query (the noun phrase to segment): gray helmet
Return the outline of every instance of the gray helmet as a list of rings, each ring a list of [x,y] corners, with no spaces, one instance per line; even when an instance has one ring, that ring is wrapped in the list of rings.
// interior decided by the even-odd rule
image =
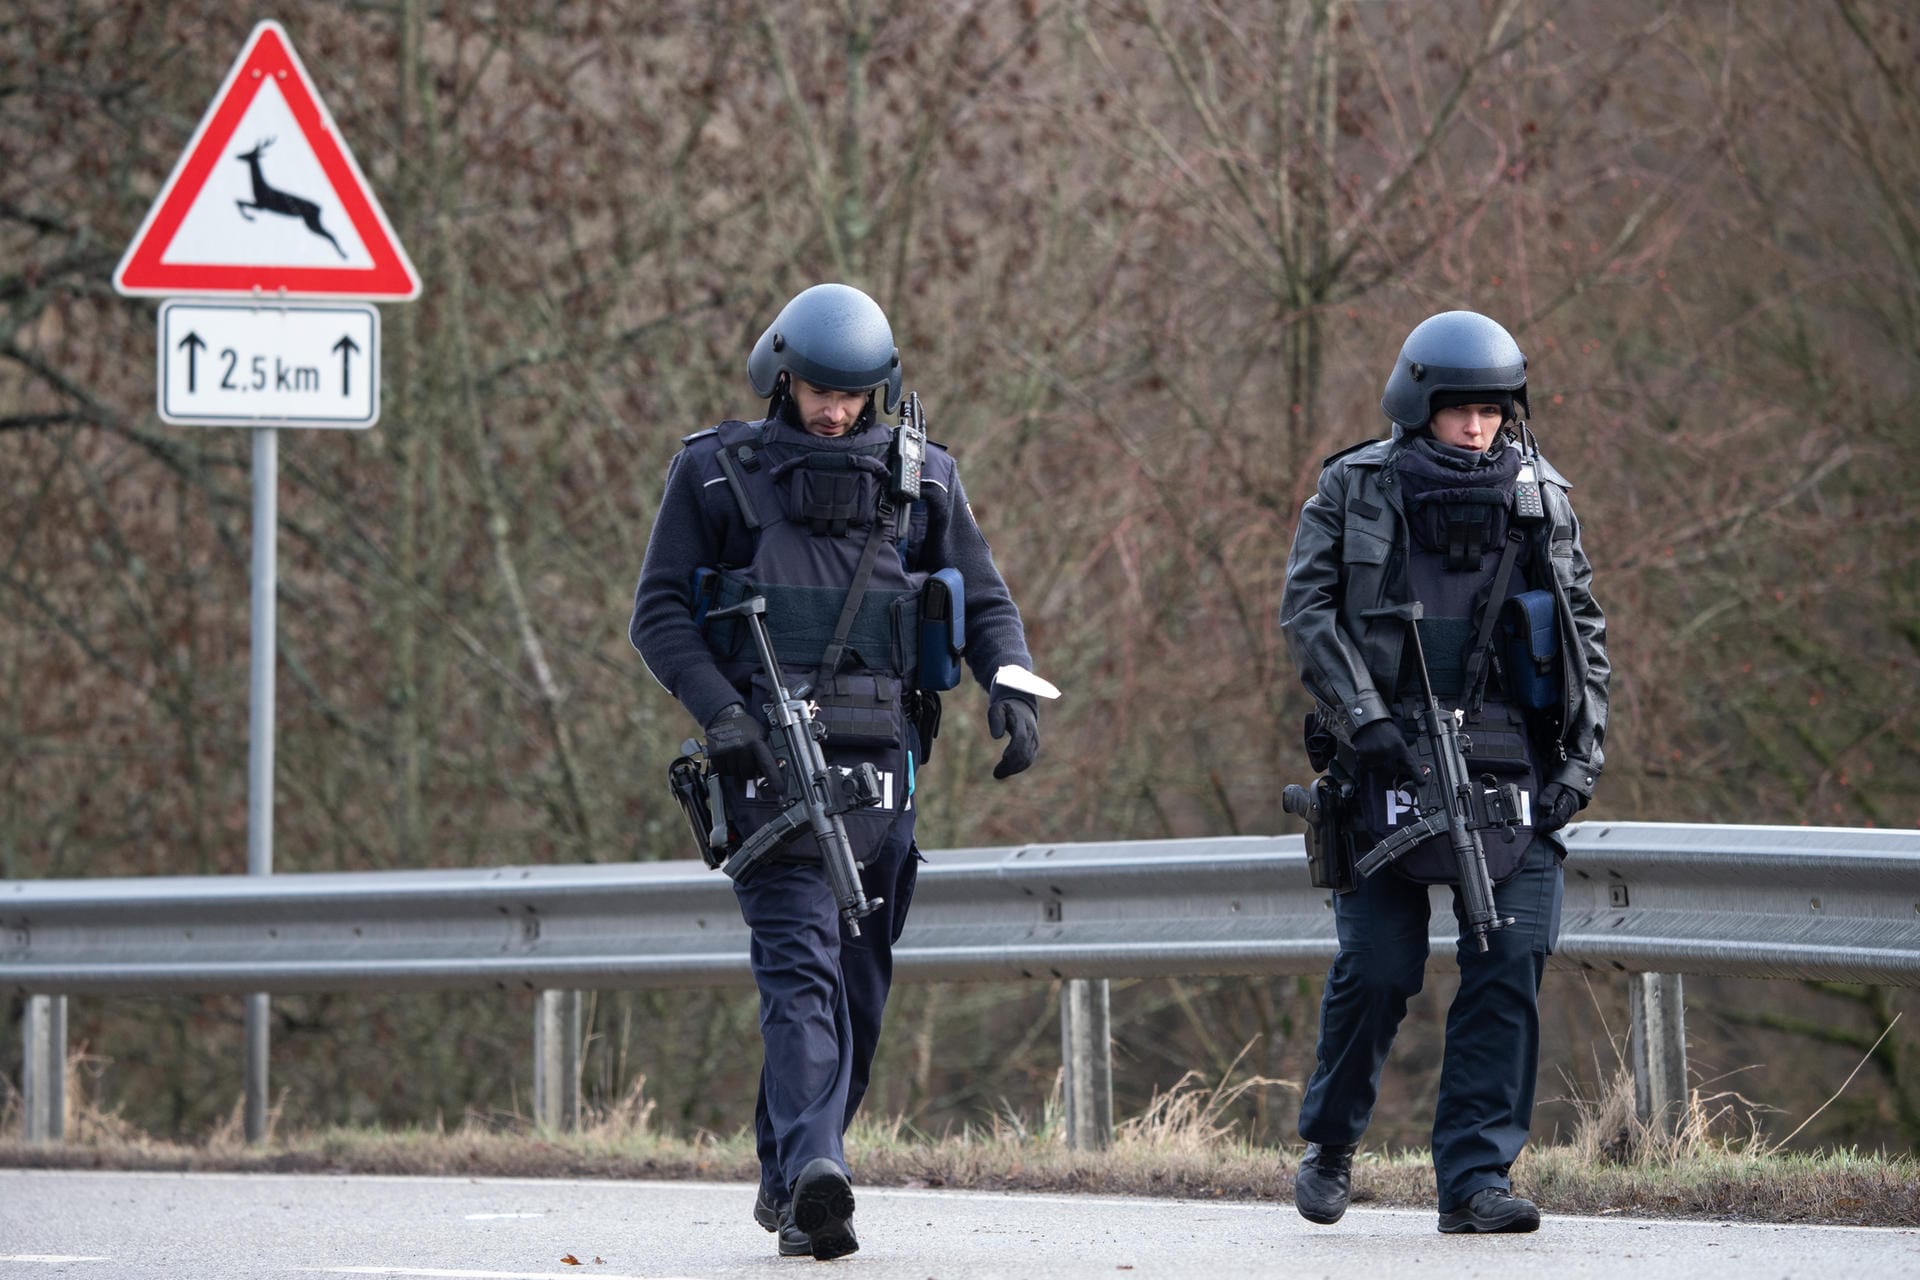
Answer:
[[[1386,385],[1381,408],[1393,422],[1411,431],[1429,423],[1436,393],[1474,391],[1512,394],[1521,418],[1529,416],[1526,394],[1526,358],[1508,330],[1480,313],[1458,310],[1436,314],[1417,325],[1406,339]]]
[[[790,300],[754,345],[747,362],[748,376],[757,396],[773,397],[782,371],[821,388],[853,392],[886,388],[884,407],[890,413],[897,410],[901,398],[902,378],[899,355],[885,314],[875,301],[857,288],[834,282],[812,286]]]

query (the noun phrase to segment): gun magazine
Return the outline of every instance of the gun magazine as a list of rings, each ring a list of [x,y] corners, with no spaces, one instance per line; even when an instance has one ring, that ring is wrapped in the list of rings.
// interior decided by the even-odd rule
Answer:
[[[794,834],[808,827],[806,807],[802,803],[792,806],[753,833],[721,866],[722,873],[739,883],[780,850]]]
[[[1429,816],[1414,825],[1400,830],[1382,840],[1357,861],[1355,871],[1363,877],[1370,877],[1379,870],[1426,840],[1447,830],[1446,825]]]

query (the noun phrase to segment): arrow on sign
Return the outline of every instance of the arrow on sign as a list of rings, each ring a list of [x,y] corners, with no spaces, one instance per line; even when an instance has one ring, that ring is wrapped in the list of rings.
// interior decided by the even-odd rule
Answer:
[[[190,394],[195,390],[196,376],[196,359],[197,351],[205,348],[206,344],[195,332],[190,331],[176,346],[186,349],[188,357],[187,388]]]
[[[342,397],[350,395],[350,365],[351,355],[359,350],[350,335],[344,335],[331,349],[340,353],[342,369]]]

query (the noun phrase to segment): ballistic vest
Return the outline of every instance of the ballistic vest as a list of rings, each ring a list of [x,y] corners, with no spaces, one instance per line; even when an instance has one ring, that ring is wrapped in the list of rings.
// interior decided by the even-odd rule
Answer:
[[[1407,586],[1424,611],[1418,624],[1432,686],[1443,713],[1466,708],[1467,762],[1473,776],[1492,775],[1496,782],[1519,784],[1529,821],[1508,832],[1481,833],[1490,877],[1497,882],[1517,870],[1532,836],[1531,813],[1539,789],[1539,773],[1526,715],[1507,699],[1494,664],[1485,661],[1478,691],[1462,687],[1485,609],[1497,609],[1500,602],[1489,602],[1513,518],[1511,486],[1431,504],[1408,501]],[[1369,844],[1416,820],[1412,795],[1363,770],[1358,780],[1359,823]],[[1424,883],[1447,883],[1458,878],[1446,835],[1424,841],[1392,864],[1400,874]],[[1412,644],[1403,648],[1403,668],[1392,700],[1396,722],[1410,742],[1422,733],[1423,691]],[[1529,557],[1523,547],[1502,593],[1508,599],[1525,591]]]
[[[885,427],[871,427],[851,437],[817,438],[781,421],[725,422],[718,427],[719,462],[748,536],[724,549],[728,558],[696,593],[696,611],[724,607],[757,594],[765,597],[768,634],[789,690],[808,685],[826,733],[823,746],[830,764],[873,763],[882,779],[882,804],[844,815],[857,860],[868,862],[888,827],[911,802],[914,746],[903,705],[916,667],[919,593],[927,575],[906,568],[927,529],[923,503],[895,504],[888,494],[887,456],[892,436]],[[764,708],[771,698],[750,634],[738,620],[705,624],[705,635],[723,674],[741,690],[749,712],[766,724]],[[743,838],[785,807],[751,782],[725,781],[730,818]],[[880,542],[838,661],[822,669],[870,537]],[[804,834],[789,841],[784,857],[809,859],[818,855]]]

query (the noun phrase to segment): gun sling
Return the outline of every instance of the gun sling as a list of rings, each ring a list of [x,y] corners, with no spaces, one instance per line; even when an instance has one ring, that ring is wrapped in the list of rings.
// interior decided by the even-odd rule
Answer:
[[[1493,633],[1523,538],[1518,528],[1508,530],[1507,540],[1481,619],[1475,643],[1468,659],[1462,690],[1463,703],[1474,713],[1478,712],[1484,700],[1483,676]]]

